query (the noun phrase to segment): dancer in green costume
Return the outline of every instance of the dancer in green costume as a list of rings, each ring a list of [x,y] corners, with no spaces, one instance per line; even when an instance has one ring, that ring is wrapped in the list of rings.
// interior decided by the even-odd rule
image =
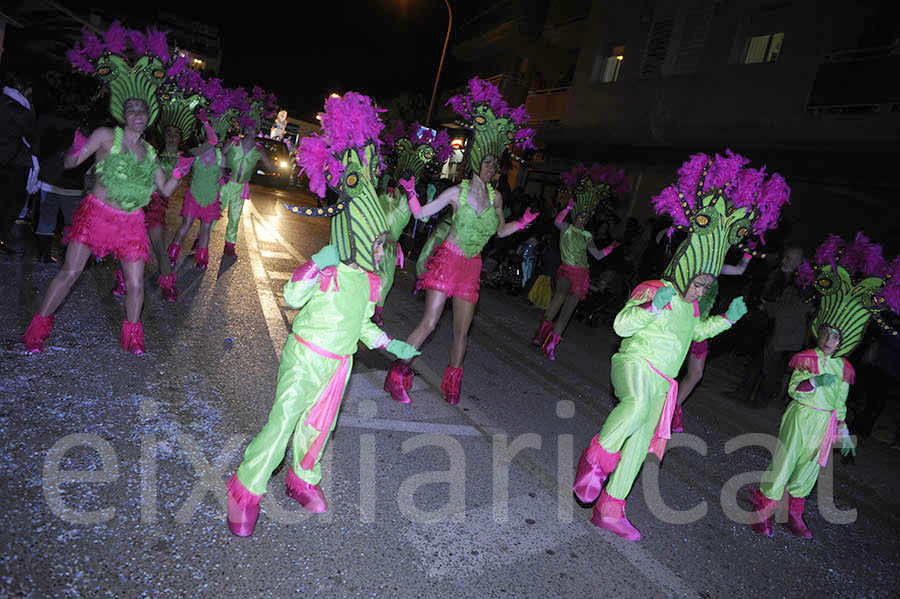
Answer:
[[[375,310],[374,321],[383,327],[382,312],[386,298],[392,287],[397,266],[403,269],[404,259],[402,247],[398,242],[412,215],[408,204],[407,187],[414,190],[417,179],[421,181],[426,168],[430,166],[434,167],[443,164],[451,154],[450,141],[446,129],[435,135],[432,130],[424,128],[418,123],[413,123],[407,130],[401,121],[397,120],[392,125],[391,130],[382,136],[385,144],[391,147],[389,179],[395,182],[399,181],[400,185],[389,185],[379,196],[382,209],[388,221],[390,232],[385,248],[385,258],[380,265],[379,274],[382,284],[381,298]]]
[[[849,246],[838,236],[830,235],[817,251],[815,268],[804,262],[799,269],[801,284],[813,286],[821,298],[819,309],[812,323],[812,331],[817,339],[817,347],[795,354],[789,364],[793,370],[788,389],[791,401],[782,418],[775,452],[758,488],[751,491],[754,510],[751,520],[753,531],[772,537],[772,514],[777,510],[786,489],[789,515],[786,526],[796,537],[813,538],[804,518],[805,502],[817,480],[820,467],[826,466],[834,443],[841,442],[843,455],[855,454],[855,446],[845,422],[847,394],[855,379],[855,371],[845,356],[851,353],[859,343],[872,319],[890,334],[897,335],[876,313],[887,308],[900,313],[900,256],[889,266],[882,255],[881,246],[872,243],[859,233]]]
[[[698,301],[720,271],[727,251],[733,245],[742,246],[744,238],[752,232],[760,235],[775,225],[781,206],[787,202],[789,190],[777,173],[766,181],[763,171],[744,167],[749,160],[728,151],[726,157],[696,154],[680,168],[678,183],[667,188],[653,199],[657,212],[668,212],[679,225],[691,233],[678,249],[660,281],[646,281],[637,287],[613,323],[616,333],[623,338],[619,351],[612,357],[611,378],[619,402],[579,460],[574,489],[577,497],[586,504],[597,500],[591,522],[629,540],[639,540],[641,535],[625,516],[624,504],[648,451],[663,458],[677,395],[677,376],[692,341],[702,341],[726,330],[747,312],[741,297],[733,299],[725,315],[700,318]]]
[[[53,315],[80,276],[91,253],[100,258],[110,253],[119,260],[127,280],[126,317],[122,324],[120,343],[122,350],[136,354],[144,353],[143,327],[140,318],[143,301],[143,263],[149,260],[149,241],[143,208],[149,203],[154,189],[168,197],[174,190],[190,164],[178,164],[168,179],[158,164],[155,151],[143,138],[144,132],[159,115],[158,88],[170,77],[176,76],[185,65],[170,55],[164,34],[155,30],[144,33],[125,29],[116,21],[103,36],[103,41],[86,29],[81,40],[67,55],[74,66],[101,79],[110,89],[110,113],[121,126],[97,128],[87,139],[77,131],[73,145],[64,159],[64,168],[76,167],[91,157],[95,157],[94,171],[98,176],[91,192],[81,202],[64,239],[68,246],[64,265],[51,284],[25,335],[26,350],[33,353],[41,352],[53,325]]]
[[[381,168],[378,135],[383,126],[370,98],[350,91],[342,97],[329,97],[320,118],[323,131],[301,140],[298,162],[310,179],[310,189],[324,198],[326,184],[340,196],[336,204],[316,209],[292,208],[297,214],[331,217],[331,243],[296,270],[284,289],[286,304],[299,310],[281,356],[275,402],[265,426],[247,447],[243,460],[228,485],[228,523],[234,535],[245,536],[252,534],[259,512],[259,502],[273,470],[282,462],[289,441],[293,435],[293,460],[287,474],[287,495],[300,503],[306,510],[316,514],[327,510],[326,498],[319,484],[322,475],[319,461],[335,422],[359,340],[371,349],[384,348],[400,358],[411,358],[419,352],[402,341],[392,340],[370,320],[379,297],[380,278],[374,273],[381,258],[388,229],[374,186]]]
[[[224,152],[230,174],[228,181],[220,189],[220,201],[228,216],[223,255],[237,258],[235,246],[244,201],[250,198],[249,180],[255,171],[257,162],[261,162],[268,171],[277,171],[276,166],[271,163],[261,144],[257,141],[262,117],[271,118],[277,110],[277,102],[274,95],[265,93],[259,87],[255,87],[251,97],[249,111],[237,119],[242,131],[242,138],[234,137],[225,145]]]
[[[456,404],[460,398],[462,367],[468,335],[480,291],[481,250],[492,236],[504,237],[524,229],[538,216],[529,210],[517,221],[506,222],[503,213],[502,196],[489,184],[499,168],[500,160],[510,143],[530,148],[534,130],[521,128],[529,117],[523,105],[511,111],[495,86],[488,82],[473,77],[466,94],[452,97],[448,102],[474,131],[469,152],[469,163],[473,175],[459,184],[449,188],[422,208],[412,187],[406,186],[411,211],[415,218],[420,219],[436,214],[448,205],[454,207],[453,222],[446,239],[427,260],[427,269],[416,286],[426,290],[424,317],[406,340],[418,349],[435,329],[448,298],[453,302],[453,340],[449,363],[445,370],[441,388],[447,403]],[[384,388],[396,402],[407,403],[411,401],[408,392],[412,385],[412,371],[408,362],[397,359],[388,371]]]

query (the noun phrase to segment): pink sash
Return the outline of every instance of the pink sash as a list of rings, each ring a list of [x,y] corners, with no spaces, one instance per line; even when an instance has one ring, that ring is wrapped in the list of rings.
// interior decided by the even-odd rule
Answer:
[[[249,181],[247,181],[244,185],[241,195],[241,199],[245,200],[250,198],[250,188]]]
[[[804,407],[819,411],[830,411],[831,414],[827,428],[822,440],[819,451],[818,464],[823,467],[826,467],[831,452],[833,443],[837,440],[837,436],[838,420],[836,414],[836,410],[827,410],[810,406],[801,403]]]
[[[348,370],[349,356],[340,356],[317,346],[295,335],[297,341],[318,355],[335,360],[340,360],[340,364],[322,394],[318,399],[305,422],[309,426],[320,432],[300,463],[302,469],[311,470],[316,462],[336,417],[345,387],[345,381]]]
[[[675,409],[678,392],[678,385],[677,381],[663,374],[655,367],[649,361],[645,360],[652,370],[657,374],[665,379],[669,384],[669,389],[667,393],[665,403],[661,414],[659,423],[651,441],[648,452],[656,454],[659,459],[662,460],[666,445],[667,440],[671,438],[671,423]]]

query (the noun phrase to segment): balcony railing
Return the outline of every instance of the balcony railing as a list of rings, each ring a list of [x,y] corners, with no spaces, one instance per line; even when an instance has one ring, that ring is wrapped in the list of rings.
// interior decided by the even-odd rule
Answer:
[[[543,124],[561,121],[565,115],[572,90],[571,86],[530,91],[527,96],[526,107],[530,116],[530,125]]]
[[[900,101],[900,78],[895,76],[900,70],[900,50],[896,47],[882,47],[830,53],[819,66],[809,97],[807,109],[811,113],[838,113],[849,114],[887,112],[896,112]]]

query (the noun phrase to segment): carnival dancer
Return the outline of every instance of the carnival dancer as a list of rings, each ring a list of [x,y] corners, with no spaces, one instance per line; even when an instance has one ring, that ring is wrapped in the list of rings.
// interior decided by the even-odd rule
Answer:
[[[228,484],[228,520],[231,531],[240,537],[252,534],[258,516],[259,502],[273,470],[282,462],[288,442],[293,433],[293,462],[287,473],[287,494],[311,513],[322,513],[328,508],[320,483],[322,475],[319,462],[326,442],[332,432],[359,340],[371,348],[384,348],[400,358],[411,358],[419,352],[402,341],[392,340],[370,320],[379,296],[379,277],[375,274],[388,230],[374,187],[381,166],[378,135],[383,126],[370,98],[350,91],[342,97],[329,97],[320,116],[322,131],[301,141],[297,161],[309,178],[311,191],[324,198],[326,185],[340,195],[336,204],[314,209],[292,208],[297,214],[331,217],[331,243],[295,270],[292,279],[285,284],[284,297],[289,306],[299,309],[281,356],[275,402],[266,425],[247,447],[243,460]]]
[[[504,237],[524,229],[538,216],[528,209],[518,221],[506,222],[503,213],[502,196],[489,184],[498,170],[503,153],[511,143],[522,148],[531,147],[534,130],[521,128],[529,118],[523,105],[511,111],[495,86],[489,82],[474,78],[469,83],[468,94],[451,97],[448,103],[466,122],[473,132],[469,154],[470,177],[458,185],[449,188],[423,207],[419,205],[415,190],[404,183],[413,217],[422,219],[437,213],[448,205],[453,206],[453,221],[445,240],[426,261],[427,270],[416,285],[426,290],[425,315],[406,341],[418,349],[435,328],[448,298],[453,299],[453,340],[449,364],[445,369],[441,389],[446,401],[453,405],[459,402],[463,362],[469,330],[479,296],[481,267],[481,250],[492,236]],[[412,385],[412,371],[408,362],[399,359],[392,364],[383,387],[397,402],[410,403],[408,392]]]
[[[752,530],[772,537],[772,515],[778,508],[786,489],[788,505],[787,527],[796,537],[813,538],[803,517],[806,499],[816,482],[820,467],[826,466],[834,443],[841,442],[843,455],[855,454],[855,444],[845,423],[847,394],[856,374],[846,357],[859,344],[871,319],[889,334],[897,334],[877,313],[886,308],[900,314],[900,256],[889,266],[882,255],[881,246],[870,242],[860,233],[850,245],[836,235],[831,235],[817,248],[814,267],[804,261],[799,270],[801,285],[812,285],[821,298],[818,310],[811,327],[818,346],[795,354],[788,364],[793,370],[788,389],[791,400],[782,418],[775,452],[759,486],[751,491],[754,512],[751,517]]]
[[[197,111],[197,117],[204,129],[206,141],[189,152],[195,159],[191,171],[191,184],[186,190],[181,212],[182,222],[166,252],[173,268],[177,262],[184,238],[196,220],[201,221],[195,243],[195,265],[204,271],[207,267],[209,255],[208,248],[212,224],[221,217],[222,210],[219,198],[220,186],[224,184],[223,175],[225,167],[225,159],[219,144],[236,126],[239,108],[246,104],[243,90],[229,90],[222,87],[219,79],[212,79],[204,84],[203,93],[209,103],[209,108]]]
[[[261,88],[255,87],[250,98],[250,109],[238,118],[238,123],[244,136],[232,138],[224,148],[224,152],[230,173],[228,180],[220,189],[220,199],[223,209],[227,209],[228,220],[225,235],[224,256],[237,258],[235,246],[244,201],[250,198],[249,180],[255,171],[257,162],[261,162],[268,171],[277,171],[257,139],[262,118],[270,118],[277,112],[277,101],[274,94],[265,94]]]
[[[385,258],[380,264],[378,273],[381,280],[381,298],[376,306],[374,320],[379,326],[383,326],[382,313],[386,298],[392,287],[397,266],[402,269],[404,264],[404,255],[399,240],[411,217],[405,186],[414,188],[417,180],[421,182],[426,167],[434,167],[444,163],[451,155],[450,139],[445,129],[436,134],[430,129],[424,128],[418,123],[411,124],[407,130],[401,121],[397,120],[392,123],[391,129],[382,135],[384,142],[392,151],[389,159],[390,171],[387,180],[404,182],[399,185],[387,187],[383,193],[379,194],[379,199],[389,225],[390,231],[385,247]]]
[[[120,342],[123,350],[138,354],[145,352],[140,316],[143,300],[143,266],[149,259],[149,243],[144,213],[141,208],[150,202],[152,192],[157,189],[165,196],[171,195],[188,168],[188,163],[178,164],[168,181],[159,166],[154,149],[141,136],[158,116],[157,88],[168,78],[174,77],[184,66],[184,59],[177,58],[171,62],[164,34],[155,30],[144,33],[125,29],[115,22],[101,40],[86,29],[81,40],[67,55],[75,67],[97,76],[110,87],[110,113],[121,126],[97,128],[87,139],[77,133],[75,141],[64,161],[65,168],[74,168],[96,154],[94,169],[99,176],[90,194],[82,200],[64,239],[68,246],[64,265],[52,282],[38,312],[34,316],[25,334],[26,350],[33,353],[41,352],[53,325],[53,314],[68,294],[92,253],[99,258],[111,253],[120,261],[127,283],[126,318],[123,322]],[[125,50],[130,46],[135,56],[129,59]]]
[[[606,213],[610,212],[608,204],[613,195],[627,192],[627,186],[624,171],[594,163],[590,169],[580,165],[560,176],[570,195],[569,203],[557,214],[554,223],[561,234],[559,243],[562,262],[556,274],[556,290],[531,343],[541,346],[549,360],[555,360],[555,350],[562,339],[562,335],[579,302],[586,299],[590,284],[588,254],[600,261],[622,243],[614,241],[601,250],[594,245],[593,235],[585,229],[598,206],[603,205]],[[572,226],[565,222],[566,217],[573,208],[575,209]]]
[[[701,320],[697,302],[721,270],[726,253],[733,244],[742,247],[744,238],[751,233],[761,235],[776,224],[781,206],[788,201],[789,189],[777,173],[766,179],[763,170],[745,168],[748,160],[729,151],[725,157],[696,154],[680,168],[677,184],[664,189],[653,201],[657,212],[668,212],[678,226],[687,228],[690,234],[679,247],[662,280],[640,283],[615,319],[613,328],[623,339],[620,349],[611,359],[611,377],[616,395],[620,400],[579,460],[574,487],[577,498],[586,504],[597,500],[591,522],[629,540],[640,540],[641,534],[625,517],[625,501],[648,451],[662,459],[677,395],[676,377],[687,353],[690,342],[705,340],[729,328],[747,312],[742,297],[733,299],[726,313]]]
[[[156,128],[163,142],[163,149],[159,154],[160,166],[166,176],[170,176],[178,162],[184,156],[178,149],[184,144],[194,141],[198,133],[199,123],[193,112],[205,104],[205,99],[199,92],[203,84],[201,76],[195,70],[187,69],[178,76],[177,81],[163,86],[159,91],[160,115],[156,122]],[[157,260],[160,273],[158,283],[164,299],[171,302],[177,301],[178,296],[176,277],[166,253],[165,234],[165,215],[168,205],[168,198],[155,191],[148,205],[144,207],[152,253]],[[125,295],[127,291],[122,270],[118,268],[115,272],[116,285],[112,293],[117,296]]]

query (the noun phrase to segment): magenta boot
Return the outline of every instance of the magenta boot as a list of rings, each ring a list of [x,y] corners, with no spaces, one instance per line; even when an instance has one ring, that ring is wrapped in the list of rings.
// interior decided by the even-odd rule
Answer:
[[[627,540],[637,541],[642,538],[641,533],[630,523],[625,514],[625,501],[611,496],[604,490],[593,510],[591,521],[594,525],[610,531]]]
[[[573,490],[580,501],[587,504],[593,503],[597,498],[602,490],[602,486],[608,476],[617,466],[622,452],[611,453],[606,451],[600,444],[598,440],[599,435],[595,435],[587,449],[583,451],[578,463]]]
[[[196,266],[202,270],[206,270],[208,266],[209,251],[208,247],[204,247],[196,249],[195,258],[195,262]]]
[[[262,495],[255,494],[246,489],[235,474],[229,481],[227,485],[228,495],[227,514],[228,524],[231,532],[237,536],[244,537],[250,536],[253,532],[259,515],[259,505]]]
[[[318,484],[312,485],[296,476],[292,467],[290,467],[286,479],[286,495],[300,503],[303,508],[311,513],[322,513],[326,512],[328,507],[324,493]]]
[[[387,374],[384,385],[384,390],[389,393],[395,401],[406,404],[412,402],[408,392],[412,385],[413,371],[407,362],[398,359],[393,362]]]
[[[120,344],[124,352],[129,352],[136,355],[140,355],[145,353],[144,337],[142,323],[141,321],[133,322],[124,319],[120,339]]]
[[[176,302],[178,299],[178,292],[176,284],[175,272],[170,272],[170,274],[166,276],[160,275],[158,281],[159,286],[162,293],[162,297],[167,301],[172,302]]]
[[[374,312],[371,320],[380,328],[384,328],[384,324],[382,316],[383,311],[383,307],[376,305],[374,308]]]
[[[54,320],[54,316],[52,315],[45,317],[36,312],[23,337],[26,347],[27,353],[41,353],[44,349],[43,345],[51,332]]]
[[[751,489],[751,498],[754,510],[750,517],[751,528],[758,533],[769,537],[773,536],[772,516],[779,506],[780,502],[768,498],[757,488]]]
[[[170,261],[170,266],[174,267],[180,254],[181,249],[181,245],[176,243],[174,241],[170,243],[167,249],[167,255]]]
[[[116,269],[114,272],[115,281],[115,285],[111,292],[113,295],[118,297],[126,295],[127,291],[123,273],[122,269]]]
[[[806,497],[794,497],[788,493],[789,505],[789,513],[788,520],[786,524],[787,528],[795,535],[810,540],[813,536],[803,517]]]
[[[448,365],[445,370],[441,386],[441,390],[447,403],[451,405],[455,405],[459,403],[460,396],[461,380],[463,371],[462,367],[457,368]]]
[[[679,433],[684,432],[682,417],[683,417],[683,412],[682,405],[676,405],[674,409],[673,416],[671,424],[671,432],[675,432]]]
[[[237,258],[237,256],[234,243],[228,242],[226,241],[224,245],[223,255],[228,257]]]
[[[542,346],[547,336],[551,330],[553,325],[553,322],[549,320],[542,320],[532,340],[532,344],[538,346]]]
[[[544,341],[543,346],[544,354],[551,360],[555,360],[555,349],[561,340],[561,336],[554,331],[552,329]]]

